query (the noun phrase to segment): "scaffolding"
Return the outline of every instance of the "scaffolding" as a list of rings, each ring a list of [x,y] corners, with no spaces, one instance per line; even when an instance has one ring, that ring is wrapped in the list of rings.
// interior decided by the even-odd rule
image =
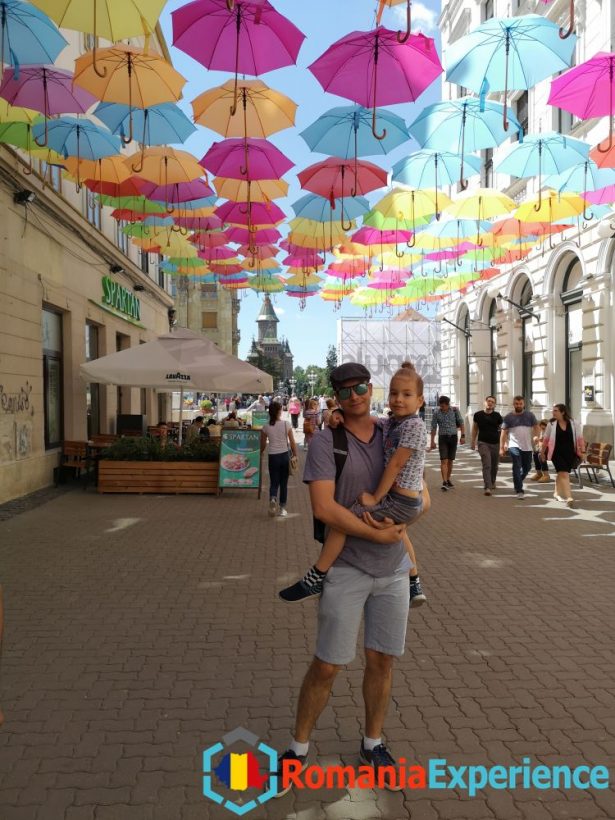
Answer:
[[[424,380],[424,395],[428,404],[436,404],[440,386],[440,324],[423,318],[404,321],[390,319],[342,318],[337,320],[337,352],[338,362],[354,361],[364,364],[372,375],[373,401],[384,406],[391,377],[404,360],[411,360]]]

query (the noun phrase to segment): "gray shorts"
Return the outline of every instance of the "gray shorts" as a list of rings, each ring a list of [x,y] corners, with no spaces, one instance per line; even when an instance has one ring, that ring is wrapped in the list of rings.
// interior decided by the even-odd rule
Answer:
[[[336,665],[347,665],[354,659],[361,621],[364,614],[364,647],[392,656],[403,656],[409,608],[409,578],[407,569],[382,578],[375,578],[350,565],[334,565],[327,574],[319,605],[317,638],[315,654],[320,661]]]
[[[375,520],[381,521],[387,518],[393,520],[395,524],[410,524],[423,512],[423,500],[422,495],[415,497],[407,496],[391,490],[381,500],[378,504],[371,506],[362,506],[357,502],[352,506],[351,511],[360,518],[365,511],[370,512]]]

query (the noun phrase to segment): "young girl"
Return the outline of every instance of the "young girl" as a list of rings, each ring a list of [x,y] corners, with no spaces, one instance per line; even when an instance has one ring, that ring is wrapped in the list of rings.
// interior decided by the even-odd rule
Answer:
[[[402,366],[393,376],[389,391],[389,405],[392,416],[383,422],[375,421],[383,424],[383,440],[385,459],[385,469],[374,494],[363,492],[351,509],[357,516],[362,517],[368,512],[375,520],[391,519],[397,524],[411,524],[428,508],[428,494],[423,484],[423,477],[427,439],[426,426],[417,413],[423,402],[423,381],[410,362],[404,362]],[[279,593],[282,599],[289,602],[297,602],[322,592],[324,577],[344,548],[345,534],[330,529],[318,560],[302,579]],[[421,590],[413,547],[405,532],[403,538],[410,558],[414,566],[411,572],[410,599],[415,606],[421,604],[427,599]]]

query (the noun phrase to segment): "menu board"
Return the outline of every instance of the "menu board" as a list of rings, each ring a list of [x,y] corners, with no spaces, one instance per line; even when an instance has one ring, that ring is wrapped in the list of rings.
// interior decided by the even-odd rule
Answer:
[[[261,430],[269,421],[269,414],[267,410],[252,410],[251,413],[251,421],[252,429],[257,430]]]
[[[245,489],[258,489],[260,498],[261,472],[261,453],[260,449],[261,435],[259,430],[223,429],[221,438],[219,478],[218,486],[222,488]]]

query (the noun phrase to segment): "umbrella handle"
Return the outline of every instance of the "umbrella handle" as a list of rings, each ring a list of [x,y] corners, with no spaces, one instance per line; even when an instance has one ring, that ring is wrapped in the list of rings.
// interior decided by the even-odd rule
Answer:
[[[575,19],[575,4],[574,0],[570,0],[570,19],[569,28],[565,31],[561,27],[559,30],[559,37],[562,39],[567,39],[573,32]]]
[[[535,212],[539,212],[542,206],[542,189],[540,186],[538,196],[538,201],[536,205],[534,205],[534,210]]]
[[[410,35],[411,29],[411,0],[407,0],[407,15],[406,13],[407,19],[406,32],[402,35],[401,30],[397,32],[397,43],[401,44],[405,43],[408,39]]]
[[[405,255],[403,251],[401,252],[398,251],[398,247],[396,242],[396,246],[395,253],[397,258],[402,259],[404,256]]]
[[[351,188],[351,197],[355,198],[357,194],[358,185],[357,181],[358,177],[358,127],[354,129],[354,184]]]
[[[233,11],[235,3],[235,0],[226,0],[226,4],[227,8],[229,11]]]
[[[386,139],[387,131],[385,127],[380,135],[376,131],[376,109],[377,108],[373,107],[372,112],[372,135],[379,141]]]
[[[599,144],[597,150],[601,153],[607,153],[613,146],[614,139],[613,126],[613,118],[612,113],[610,117],[609,131],[608,142],[605,148],[602,148],[602,143]]]
[[[46,147],[48,140],[48,119],[45,114],[44,127],[44,137],[42,142],[36,137],[34,137],[34,142],[40,147]]]
[[[135,165],[131,165],[132,170],[136,173],[140,173],[143,169],[144,157],[144,153],[145,147],[143,143],[142,146],[139,162]]]
[[[95,43],[92,52],[92,66],[94,71],[98,77],[103,78],[107,77],[107,69],[104,65],[101,70],[97,64],[97,47]],[[96,36],[94,35],[95,39],[94,41],[96,44]]]

